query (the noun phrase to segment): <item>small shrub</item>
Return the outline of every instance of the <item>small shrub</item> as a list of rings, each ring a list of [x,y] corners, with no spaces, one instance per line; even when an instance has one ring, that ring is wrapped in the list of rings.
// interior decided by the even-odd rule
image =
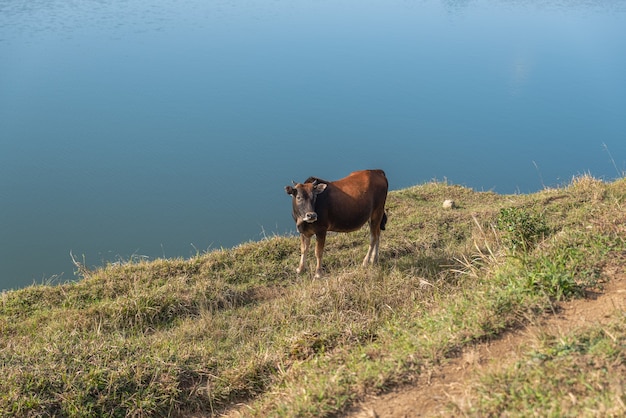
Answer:
[[[513,253],[520,251],[527,252],[532,249],[535,245],[549,233],[549,229],[545,220],[541,214],[530,212],[522,208],[512,207],[500,209],[496,223],[496,227],[502,234],[502,242]]]
[[[577,282],[573,271],[568,270],[561,262],[542,258],[529,266],[525,279],[525,286],[527,290],[534,293],[539,292],[543,293],[553,299],[560,300],[564,298],[582,296],[584,293],[584,288]]]

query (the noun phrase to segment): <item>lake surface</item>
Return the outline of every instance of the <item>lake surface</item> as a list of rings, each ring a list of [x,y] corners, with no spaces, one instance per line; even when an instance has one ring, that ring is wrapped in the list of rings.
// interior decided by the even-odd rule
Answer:
[[[182,257],[294,230],[284,186],[312,175],[335,180],[361,168],[383,168],[393,190],[437,179],[478,189],[504,193],[529,192],[566,183],[582,172],[611,181],[626,171],[626,1],[587,0],[467,1],[245,0],[129,1],[125,0],[45,1],[0,0],[0,291],[34,283],[74,279],[70,253],[91,266],[137,257]]]

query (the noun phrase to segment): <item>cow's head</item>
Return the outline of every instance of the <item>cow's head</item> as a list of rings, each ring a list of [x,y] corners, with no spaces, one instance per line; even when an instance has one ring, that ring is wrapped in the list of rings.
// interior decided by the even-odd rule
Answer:
[[[315,204],[317,196],[318,195],[326,190],[327,184],[314,182],[312,183],[305,183],[303,184],[294,182],[294,186],[289,186],[285,187],[286,193],[292,196],[293,210],[294,217],[296,221],[296,226],[299,227],[303,222],[310,223],[316,222],[318,217],[317,213],[315,211]]]

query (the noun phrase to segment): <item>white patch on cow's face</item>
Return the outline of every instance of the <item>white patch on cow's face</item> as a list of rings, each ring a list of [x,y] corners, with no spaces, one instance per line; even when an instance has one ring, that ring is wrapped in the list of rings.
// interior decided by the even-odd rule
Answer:
[[[316,222],[318,217],[316,212],[307,212],[302,219],[303,219],[303,221],[308,223],[312,223]]]

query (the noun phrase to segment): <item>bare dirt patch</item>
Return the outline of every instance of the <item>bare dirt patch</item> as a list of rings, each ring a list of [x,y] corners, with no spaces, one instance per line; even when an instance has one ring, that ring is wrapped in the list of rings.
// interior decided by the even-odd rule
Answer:
[[[421,376],[415,384],[405,386],[379,396],[371,396],[344,415],[349,418],[397,418],[443,416],[456,416],[450,410],[449,405],[456,405],[462,410],[472,402],[469,392],[473,382],[483,374],[511,364],[518,359],[523,352],[537,343],[539,336],[544,335],[560,336],[593,324],[602,324],[607,322],[616,311],[626,311],[626,275],[621,267],[606,268],[605,275],[611,279],[604,284],[603,290],[588,294],[586,298],[559,303],[555,312],[524,328],[506,333],[500,339],[478,344],[465,350],[457,357],[451,359],[425,376]]]

